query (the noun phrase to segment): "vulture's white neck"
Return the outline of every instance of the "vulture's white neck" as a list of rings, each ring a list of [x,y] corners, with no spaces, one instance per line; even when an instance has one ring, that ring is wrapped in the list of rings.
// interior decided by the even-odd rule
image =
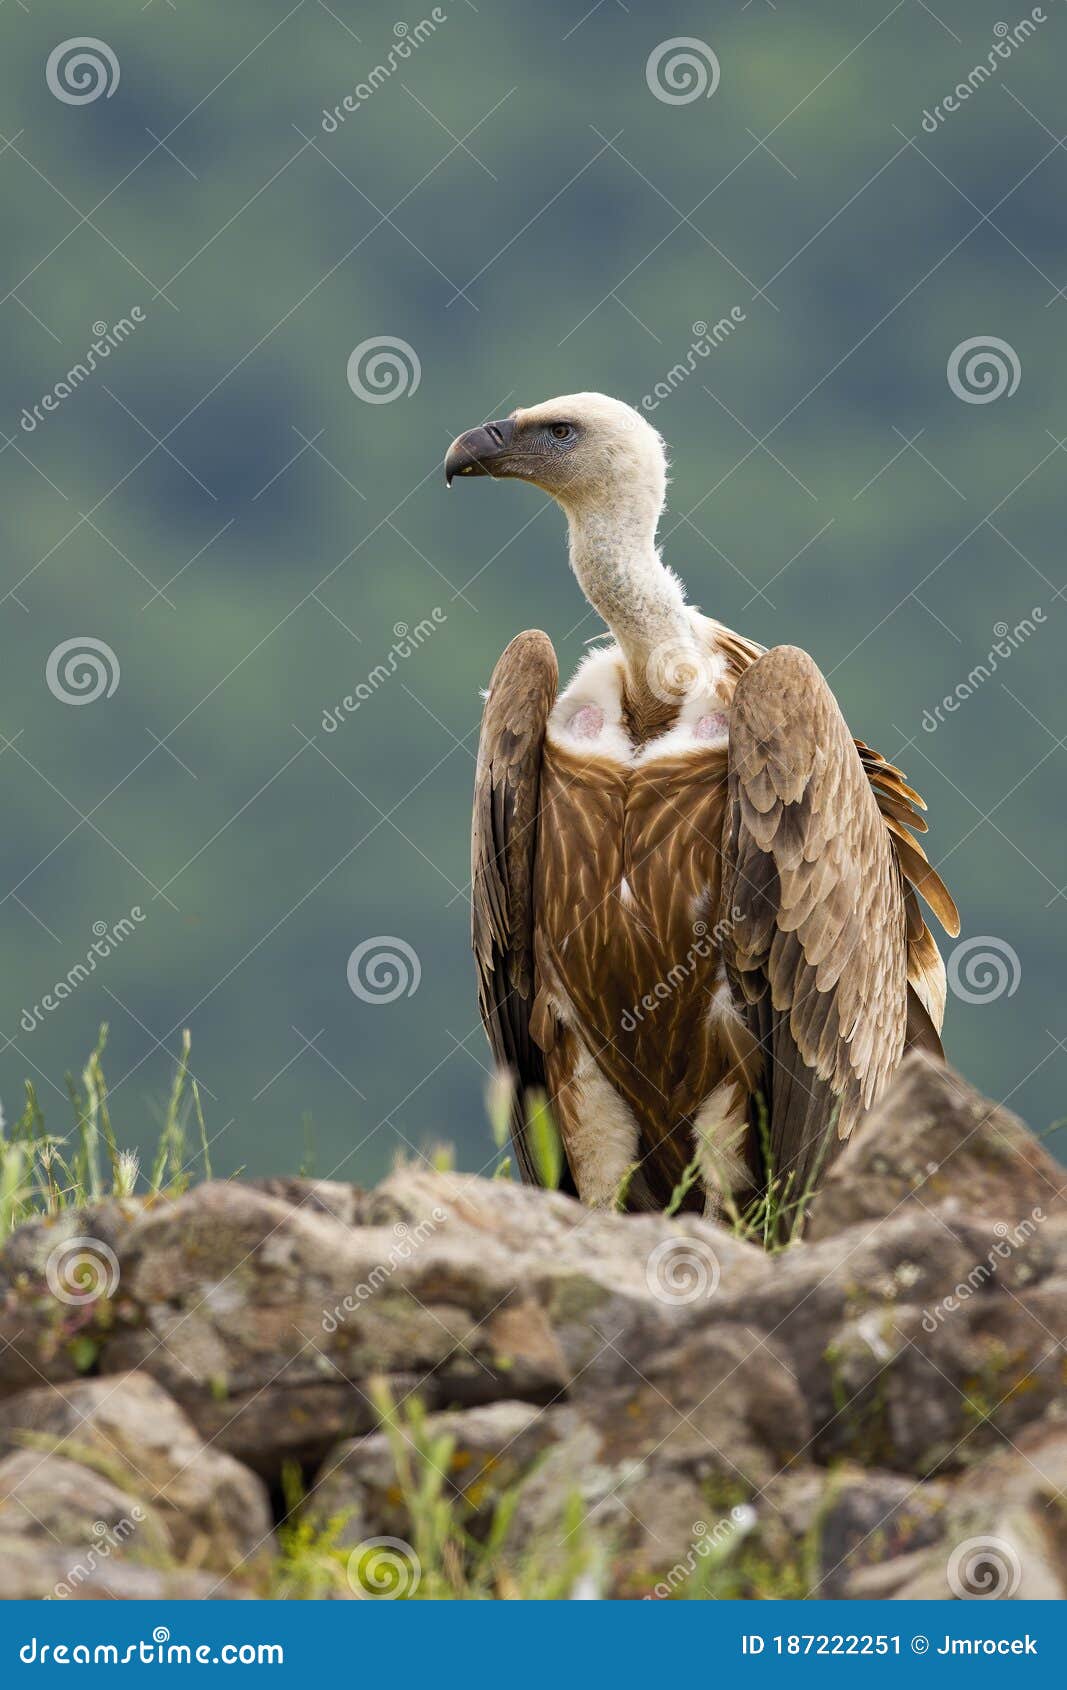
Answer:
[[[646,667],[652,654],[667,644],[683,650],[695,638],[681,583],[662,562],[654,540],[662,502],[638,490],[614,490],[605,501],[565,507],[569,525],[570,562],[586,597],[606,622],[622,651],[635,692],[644,691]]]

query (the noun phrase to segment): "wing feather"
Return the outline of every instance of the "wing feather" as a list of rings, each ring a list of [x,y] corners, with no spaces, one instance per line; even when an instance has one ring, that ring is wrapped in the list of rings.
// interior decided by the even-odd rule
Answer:
[[[544,735],[558,687],[558,665],[551,642],[544,633],[531,629],[513,638],[496,665],[485,702],[476,771],[472,829],[472,946],[476,964],[479,1006],[496,1064],[510,1075],[514,1088],[511,1107],[511,1140],[524,1180],[536,1184],[536,1169],[526,1134],[527,1095],[532,1088],[545,1088],[544,1056],[530,1032],[535,999],[533,935],[533,893]]]
[[[881,1091],[909,1042],[939,1048],[937,1032],[944,1003],[944,971],[914,894],[919,893],[951,933],[959,930],[955,905],[914,835],[925,828],[922,800],[893,765],[849,733],[833,695],[812,659],[794,647],[778,647],[756,660],[742,673],[734,696],[730,742],[729,792],[724,831],[723,906],[743,912],[729,930],[724,949],[732,990],[764,1052],[762,1084],[776,1175],[791,1173],[798,1194],[825,1154],[831,1122],[843,1139]]]

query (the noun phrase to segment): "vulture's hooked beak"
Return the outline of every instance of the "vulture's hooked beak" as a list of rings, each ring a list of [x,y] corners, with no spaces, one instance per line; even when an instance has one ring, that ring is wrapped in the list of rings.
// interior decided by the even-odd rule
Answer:
[[[469,430],[457,438],[449,448],[445,461],[446,486],[450,486],[455,475],[497,475],[508,458],[515,431],[515,419],[508,418]]]

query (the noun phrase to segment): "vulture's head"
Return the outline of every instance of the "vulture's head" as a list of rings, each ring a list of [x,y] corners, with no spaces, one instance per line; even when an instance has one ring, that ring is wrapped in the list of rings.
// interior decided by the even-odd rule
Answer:
[[[662,438],[634,408],[604,394],[586,392],[563,396],[526,409],[516,409],[506,418],[470,430],[453,441],[445,460],[446,483],[458,476],[486,476],[526,480],[548,493],[570,514],[640,502],[660,511],[666,490],[666,456]]]

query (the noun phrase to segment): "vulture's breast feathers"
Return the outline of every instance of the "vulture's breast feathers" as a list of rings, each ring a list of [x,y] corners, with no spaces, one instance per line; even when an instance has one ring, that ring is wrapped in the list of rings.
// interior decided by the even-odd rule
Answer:
[[[591,653],[554,706],[547,728],[541,775],[541,813],[536,870],[536,954],[538,990],[532,1028],[560,1082],[579,1055],[576,1031],[600,1070],[637,1114],[645,1141],[662,1139],[680,1119],[693,1117],[709,1094],[751,1050],[751,1043],[732,1005],[721,960],[721,845],[727,793],[727,748],[734,677],[726,656],[709,644],[680,706],[667,703],[661,728],[644,739],[634,733],[619,653],[614,646]]]

